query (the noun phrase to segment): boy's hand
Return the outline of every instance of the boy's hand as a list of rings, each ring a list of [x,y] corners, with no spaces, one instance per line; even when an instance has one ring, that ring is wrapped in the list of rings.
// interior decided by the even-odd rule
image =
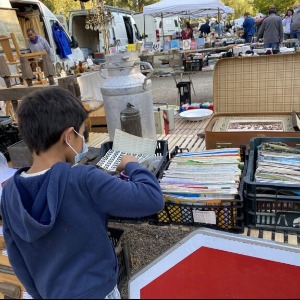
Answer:
[[[124,155],[124,157],[123,155],[119,164],[116,169],[118,171],[122,171],[124,170],[127,163],[132,162],[138,162],[138,159],[136,157],[129,155]]]

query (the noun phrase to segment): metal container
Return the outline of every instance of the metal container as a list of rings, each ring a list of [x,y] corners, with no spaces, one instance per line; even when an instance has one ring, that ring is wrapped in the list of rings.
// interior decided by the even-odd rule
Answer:
[[[105,79],[104,83],[100,86],[101,92],[103,96],[104,108],[105,108],[107,124],[110,140],[114,139],[115,128],[122,130],[120,116],[121,111],[126,107],[129,101],[140,113],[142,133],[142,137],[147,138],[156,139],[156,134],[153,107],[152,92],[151,88],[152,84],[150,78],[153,74],[153,68],[149,63],[140,61],[137,52],[126,52],[114,54],[106,55],[106,63],[101,65],[100,66],[100,75]],[[140,72],[140,65],[146,66],[150,71],[147,77]],[[104,69],[106,69],[106,74],[104,74]]]
[[[141,120],[139,110],[135,109],[133,105],[129,103],[127,103],[127,108],[121,111],[120,115],[121,127],[122,130],[130,134],[137,136],[142,137],[142,136]]]

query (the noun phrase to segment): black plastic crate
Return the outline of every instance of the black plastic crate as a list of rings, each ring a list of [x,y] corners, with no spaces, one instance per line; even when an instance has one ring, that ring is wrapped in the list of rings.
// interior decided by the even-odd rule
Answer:
[[[255,182],[255,172],[257,164],[257,147],[264,142],[281,142],[293,147],[298,147],[300,144],[300,138],[254,138],[250,140],[250,151],[247,172],[243,179],[243,196],[245,204],[245,217],[246,225],[251,228],[281,232],[293,233],[300,232],[300,185],[290,184],[271,183]]]
[[[149,223],[153,225],[170,225],[172,224],[177,225],[200,226],[208,227],[213,229],[222,230],[235,233],[242,233],[244,230],[244,213],[242,193],[242,183],[241,181],[239,192],[233,201],[224,200],[217,204],[204,205],[198,204],[185,204],[166,201],[164,209],[160,212],[152,216]],[[214,212],[216,219],[216,224],[210,224],[201,222],[207,212]],[[184,151],[188,151],[188,148],[182,148],[177,147],[169,154],[172,159],[175,155]],[[246,173],[247,167],[247,160],[245,160],[242,177]],[[242,156],[244,159],[246,155],[243,147],[243,152]],[[166,165],[166,169],[168,168],[171,160]],[[200,213],[200,219],[198,218]]]
[[[118,275],[118,288],[120,289],[121,287],[129,276],[132,266],[130,252],[129,244],[128,241],[125,236],[124,230],[116,228],[110,227],[108,229],[108,234],[113,245],[115,249],[116,254],[118,261],[119,272]]]
[[[156,156],[161,156],[163,157],[159,164],[153,173],[158,179],[161,175],[164,169],[166,164],[169,160],[168,143],[168,141],[166,140],[159,140],[158,139],[156,148],[155,153]],[[99,161],[102,157],[104,157],[108,150],[112,149],[113,145],[113,144],[112,140],[101,145],[99,157]]]
[[[161,177],[165,168],[165,167],[169,160],[168,141],[162,140],[158,140],[156,149],[155,154],[157,156],[162,156],[162,159],[156,169],[153,173],[157,178]],[[151,217],[151,216],[142,217],[138,218],[132,218],[120,217],[110,216],[109,219],[111,221],[121,223],[129,223],[136,224],[147,223]],[[99,160],[103,157],[104,157],[108,150],[112,149],[113,145],[113,141],[109,141],[101,145],[100,151]]]

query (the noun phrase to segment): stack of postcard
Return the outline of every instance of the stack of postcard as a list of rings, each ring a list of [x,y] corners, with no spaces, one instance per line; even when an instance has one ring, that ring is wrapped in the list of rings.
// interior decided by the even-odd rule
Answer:
[[[160,181],[160,184],[164,195],[165,201],[184,204],[197,204],[201,205],[212,204],[219,204],[223,202],[235,201],[236,197],[238,193],[241,174],[241,157],[239,148],[228,148],[226,149],[216,149],[199,152],[190,152],[178,154],[172,159],[170,164]]]
[[[300,184],[300,149],[295,147],[291,147],[283,143],[262,143],[258,148],[257,163],[257,167],[255,173],[255,177],[256,181],[261,182],[279,183],[290,184]]]

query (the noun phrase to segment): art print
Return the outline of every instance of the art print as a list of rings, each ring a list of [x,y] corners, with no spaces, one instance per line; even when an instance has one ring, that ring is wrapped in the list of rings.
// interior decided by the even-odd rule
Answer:
[[[229,121],[227,129],[227,131],[284,131],[284,122],[279,120],[236,120],[234,121]]]

